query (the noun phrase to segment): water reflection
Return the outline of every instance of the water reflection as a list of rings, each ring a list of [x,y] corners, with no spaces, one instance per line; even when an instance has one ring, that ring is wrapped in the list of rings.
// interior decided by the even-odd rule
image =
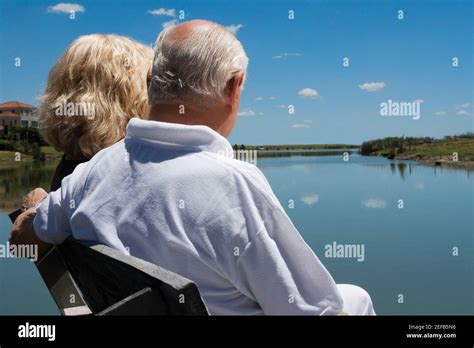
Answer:
[[[8,213],[18,208],[22,202],[22,197],[33,189],[37,187],[49,188],[51,178],[57,163],[56,161],[48,161],[46,162],[0,162],[0,211]]]
[[[408,166],[409,166],[409,174],[411,174],[411,163],[408,164],[404,162],[391,162],[389,165],[392,173],[395,174],[397,173],[397,168],[401,179],[404,180],[405,180],[405,173]]]
[[[413,170],[418,164],[413,162],[390,162],[388,165],[391,171],[391,173],[395,175],[398,174],[403,181],[408,175],[412,175]],[[465,173],[466,177],[469,178],[471,169],[467,168],[448,167],[438,166],[430,166],[419,164],[421,165],[426,168],[432,168],[433,175],[436,177],[438,172],[443,172],[443,170],[461,172]]]
[[[57,164],[56,160],[45,162],[0,162],[0,211],[5,212],[10,212],[18,208],[21,204],[23,196],[36,187],[42,187],[46,189],[49,187],[51,177]],[[392,174],[397,175],[404,181],[408,175],[412,175],[415,170],[419,165],[415,162],[409,161],[393,161],[377,157],[366,157],[352,154],[349,162],[344,162],[339,154],[336,156],[321,156],[309,157],[311,156],[292,157],[294,161],[289,165],[287,161],[288,157],[260,158],[262,167],[290,167],[299,168],[305,172],[310,172],[314,170],[314,167],[308,167],[308,162],[326,164],[339,164],[343,165],[351,163],[378,168],[382,171],[389,167]],[[433,166],[432,170],[435,177],[438,173],[444,170],[453,171],[462,171],[469,179],[470,173],[470,169],[454,168],[444,168],[440,166]]]
[[[264,173],[278,198],[308,244],[319,257],[338,282],[358,284],[369,291],[378,314],[472,314],[472,259],[467,252],[453,258],[451,251],[453,246],[469,247],[472,243],[473,178],[469,178],[469,170],[444,167],[430,167],[411,161],[396,161],[378,157],[368,157],[351,154],[349,161],[344,161],[342,154],[331,156],[306,156],[258,158],[258,166]],[[19,260],[0,260],[0,314],[56,314],[57,310],[36,270],[30,263]],[[48,188],[56,162],[35,163],[0,163],[0,210],[9,212],[19,207],[23,195],[36,187]],[[324,246],[334,241],[349,243],[363,243],[367,251],[367,258],[362,262],[324,257]],[[0,212],[0,243],[6,242],[11,225],[7,217]],[[394,289],[406,289],[410,301],[401,306],[394,298]],[[397,205],[402,197],[406,206],[400,210]],[[294,200],[294,208],[288,208],[289,200]],[[439,301],[448,295],[451,301]],[[390,269],[390,277],[385,276]]]
[[[473,180],[466,169],[432,167],[413,161],[390,160],[385,158],[351,155],[349,161],[344,162],[342,156],[288,157],[284,158],[258,159],[258,165],[267,178],[279,200],[305,240],[338,282],[356,284],[364,287],[371,295],[378,314],[472,314],[472,259],[468,253],[454,257],[452,253],[453,245],[467,249],[472,245]],[[325,246],[334,242],[364,244],[367,256],[363,262],[325,257]],[[394,289],[405,289],[411,300],[401,306],[394,295]],[[450,301],[439,301],[446,296],[450,296]],[[390,277],[385,276],[390,269]]]
[[[402,162],[398,163],[397,164],[397,165],[400,176],[402,179],[403,181],[405,178],[405,173],[407,165],[406,163]]]

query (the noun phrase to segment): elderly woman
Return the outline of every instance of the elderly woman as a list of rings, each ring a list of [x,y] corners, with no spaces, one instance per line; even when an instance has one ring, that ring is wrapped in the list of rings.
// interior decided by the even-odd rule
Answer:
[[[50,71],[39,112],[42,133],[48,142],[58,150],[64,152],[64,156],[58,165],[53,176],[50,189],[54,191],[60,187],[62,179],[71,173],[77,165],[90,159],[98,151],[115,143],[124,137],[127,123],[132,117],[146,118],[148,113],[147,90],[147,74],[151,67],[154,53],[151,48],[123,36],[93,34],[79,37],[69,46]]]

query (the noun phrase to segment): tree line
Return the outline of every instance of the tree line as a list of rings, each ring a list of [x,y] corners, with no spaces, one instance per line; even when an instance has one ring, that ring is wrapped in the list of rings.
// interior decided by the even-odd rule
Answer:
[[[41,153],[41,146],[49,146],[41,135],[38,129],[31,127],[24,127],[9,125],[11,126],[5,126],[4,131],[0,135],[0,151],[13,151],[31,155],[36,159],[40,159],[45,155]]]
[[[362,155],[367,155],[378,152],[384,152],[392,155],[396,155],[405,151],[410,150],[415,146],[425,144],[429,144],[444,141],[459,139],[474,139],[474,132],[468,132],[463,134],[451,136],[446,136],[441,139],[437,139],[430,137],[387,137],[380,139],[366,141],[361,144],[361,149],[360,151]]]

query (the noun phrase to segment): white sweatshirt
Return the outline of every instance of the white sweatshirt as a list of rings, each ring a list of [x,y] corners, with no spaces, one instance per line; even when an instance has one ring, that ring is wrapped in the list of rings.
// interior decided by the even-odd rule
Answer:
[[[232,158],[232,147],[227,140],[206,126],[193,126],[132,119],[128,125],[126,139],[101,151],[88,162],[78,166],[74,172],[63,180],[61,188],[51,194],[39,205],[33,227],[41,240],[57,245],[70,236],[76,239],[96,241],[166,268],[196,282],[210,314],[237,315],[276,314],[287,315],[307,315],[336,314],[342,310],[343,304],[334,280],[302,238],[286,214],[261,171],[255,166]]]

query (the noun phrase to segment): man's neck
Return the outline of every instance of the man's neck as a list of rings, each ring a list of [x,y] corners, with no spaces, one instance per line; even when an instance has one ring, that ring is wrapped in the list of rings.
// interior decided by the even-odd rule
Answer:
[[[191,125],[205,125],[205,116],[202,111],[193,108],[188,106],[171,104],[160,104],[152,106],[149,116],[149,120],[159,121],[163,122],[184,124]]]
[[[154,121],[173,123],[188,125],[202,125],[207,126],[221,134],[221,130],[227,119],[222,117],[222,115],[226,115],[227,110],[214,109],[208,110],[199,109],[188,106],[172,104],[156,104],[151,107],[148,119]]]

